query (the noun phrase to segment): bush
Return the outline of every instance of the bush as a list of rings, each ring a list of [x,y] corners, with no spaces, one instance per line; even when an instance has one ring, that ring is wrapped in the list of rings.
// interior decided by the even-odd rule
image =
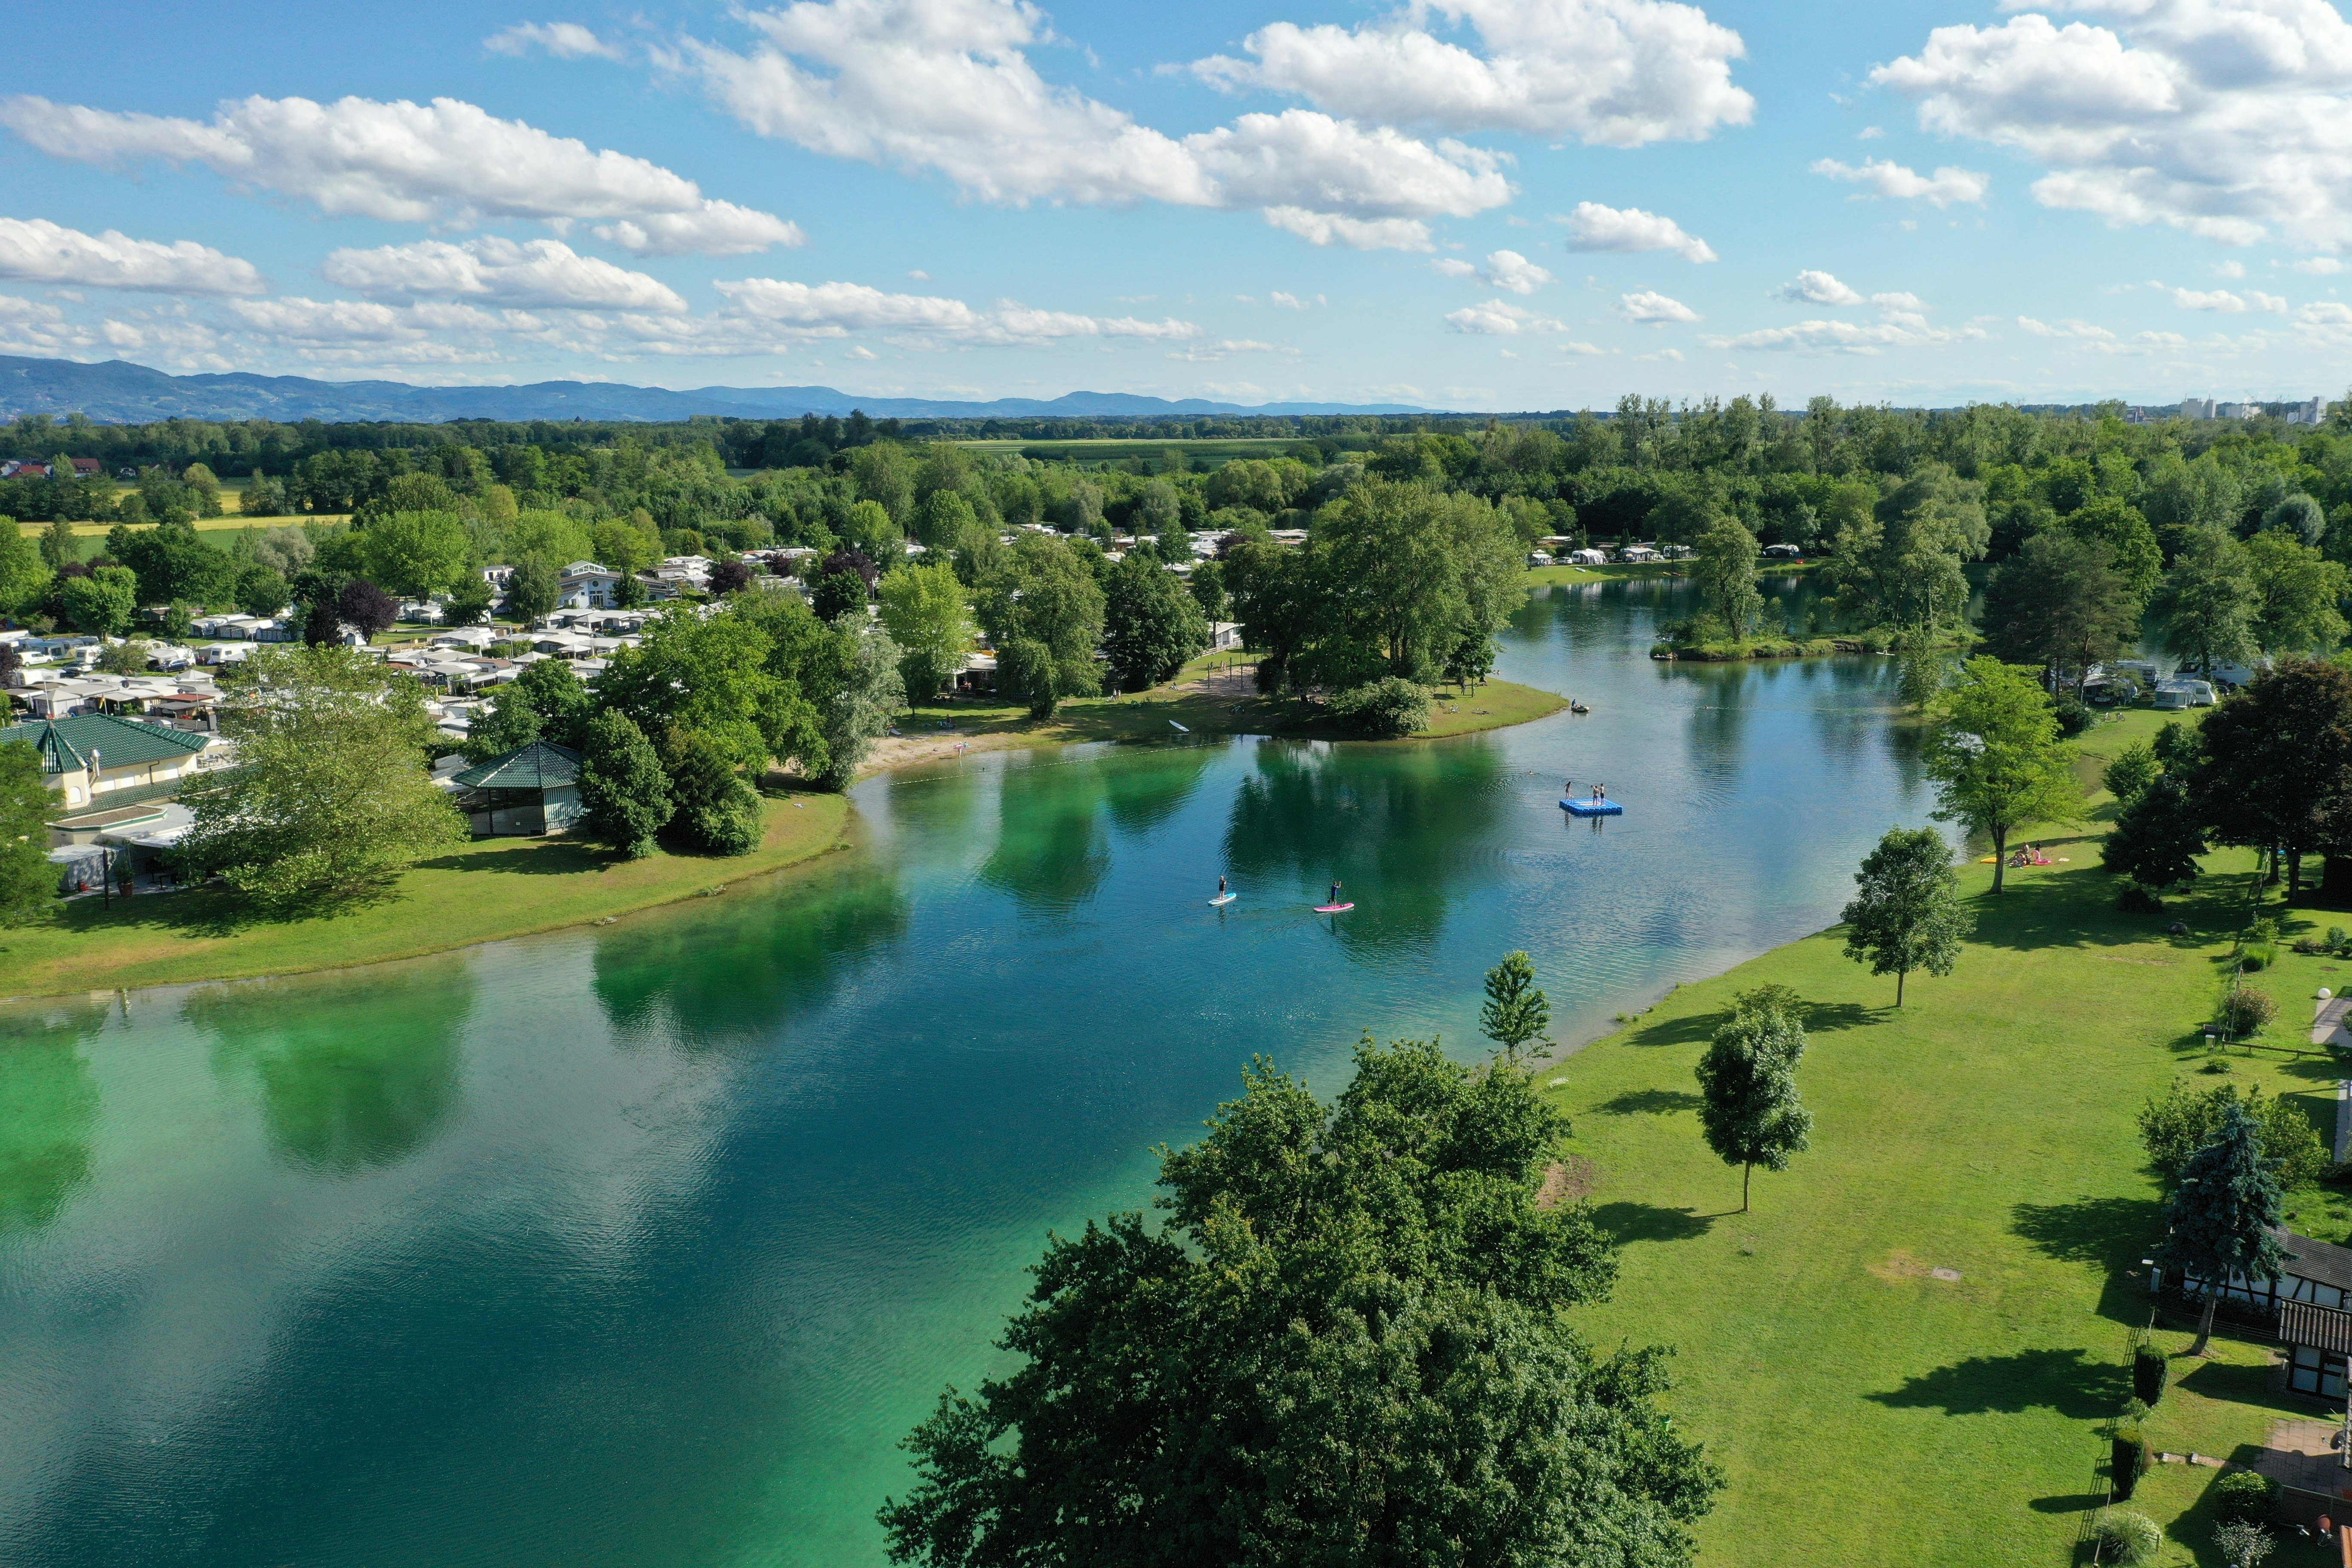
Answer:
[[[2168,1360],[2161,1352],[2149,1345],[2142,1344],[2135,1352],[2132,1370],[2135,1398],[2151,1408],[2160,1401],[2168,1378]]]
[[[2301,955],[2316,955],[2324,951],[2323,946],[2315,940],[2308,937],[2297,938],[2291,948],[2294,952]]]
[[[2147,1516],[2131,1510],[2110,1508],[2102,1512],[2095,1528],[2101,1562],[2129,1565],[2155,1563],[2165,1542],[2161,1530]]]
[[[2137,1481],[2148,1467],[2147,1447],[2138,1427],[2122,1425],[2116,1428],[2111,1448],[2111,1482],[2114,1497],[2118,1500],[2127,1500],[2133,1496]]]
[[[2118,879],[2115,906],[2121,912],[2142,914],[2162,914],[2165,906],[2157,895],[2132,879]]]
[[[2068,738],[2079,736],[2089,728],[2095,717],[2094,711],[2076,696],[2070,695],[2060,698],[2053,705],[2062,736]]]
[[[2339,952],[2352,944],[2352,933],[2347,933],[2344,927],[2330,927],[2324,934],[2323,942],[2326,948],[2332,952]]]
[[[2210,1492],[2218,1519],[2226,1522],[2266,1523],[2270,1520],[2275,1497],[2275,1482],[2251,1468],[2226,1472],[2214,1482]]]
[[[1369,738],[1394,738],[1417,732],[1428,727],[1430,704],[1426,690],[1415,682],[1393,676],[1337,694],[1329,703],[1331,712],[1351,731]]]
[[[2227,1035],[2235,1037],[2252,1034],[2271,1022],[2276,1014],[2276,1005],[2273,998],[2263,991],[2242,986],[2223,1001],[2220,1020]]]
[[[2278,955],[2275,946],[2265,942],[2245,944],[2238,955],[2239,968],[2242,973],[2252,973],[2274,965]]]

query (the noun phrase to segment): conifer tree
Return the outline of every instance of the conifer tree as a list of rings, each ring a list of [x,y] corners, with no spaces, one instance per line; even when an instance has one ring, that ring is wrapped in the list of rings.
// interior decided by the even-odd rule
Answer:
[[[2241,1103],[2228,1104],[2213,1136],[2191,1157],[2165,1208],[2168,1233],[2158,1253],[2163,1264],[2183,1280],[2195,1278],[2206,1286],[2206,1301],[2191,1355],[2206,1354],[2220,1295],[2234,1274],[2250,1280],[2274,1277],[2287,1258],[2272,1233],[2283,1221],[2281,1196],[2273,1165],[2263,1156],[2259,1126]]]
[[[1525,951],[1514,951],[1485,975],[1486,1000],[1481,1016],[1481,1032],[1499,1044],[1502,1061],[1517,1067],[1523,1047],[1543,1037],[1550,1021],[1547,994],[1535,985],[1535,971]]]

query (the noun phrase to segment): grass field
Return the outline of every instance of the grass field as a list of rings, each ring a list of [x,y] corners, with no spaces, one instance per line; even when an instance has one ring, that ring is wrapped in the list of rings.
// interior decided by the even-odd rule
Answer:
[[[2157,1190],[2143,1168],[2133,1118],[2145,1099],[2205,1060],[2200,1025],[2213,1014],[2230,937],[2248,916],[2252,854],[2231,850],[2163,917],[2119,915],[2095,855],[2099,821],[2030,835],[2072,863],[2011,873],[2005,895],[1989,897],[1990,866],[1966,868],[1979,927],[1950,978],[1912,977],[1904,1011],[1893,1011],[1894,979],[1873,977],[1826,931],[1677,993],[1544,1075],[1575,1123],[1570,1173],[1625,1247],[1614,1301],[1579,1315],[1595,1343],[1671,1342],[1678,1419],[1725,1467],[1730,1485],[1702,1531],[1707,1561],[1760,1568],[1895,1562],[1986,1568],[2065,1563],[2085,1511],[2103,1497],[2097,1427],[2126,1397],[2126,1331],[2147,1321],[2148,1299],[2131,1273],[2158,1234]],[[1799,1080],[1816,1118],[1811,1147],[1784,1173],[1758,1173],[1753,1213],[1738,1214],[1741,1174],[1706,1152],[1699,1136],[1693,1066],[1738,992],[1769,981],[1793,985],[1811,1002],[1811,1047]],[[2227,1455],[2260,1442],[2273,1413],[2259,1347],[2222,1342],[2212,1363],[2176,1362],[2176,1384],[2148,1425],[2155,1444]],[[2218,1471],[2157,1466],[2135,1503],[2175,1532],[2166,1563],[2218,1563],[2200,1500]],[[2332,1136],[2334,1063],[2267,1052],[2231,1055],[2232,1080],[2298,1096]],[[2277,1042],[2294,1042],[2314,985],[2345,982],[2336,960],[2289,957],[2263,984],[2281,1004]],[[2336,1241],[2351,1220],[2339,1192],[2320,1188],[2289,1200],[2296,1226]],[[2102,725],[2084,743],[2101,753],[2152,731],[2159,716],[2137,711]],[[2297,910],[2285,917],[2287,936],[2352,918]],[[2321,1561],[2289,1541],[2271,1561],[2278,1568]]]
[[[901,722],[902,736],[878,743],[869,772],[952,755],[959,742],[974,751],[1119,740],[1167,739],[1183,730],[1197,734],[1273,734],[1320,739],[1345,738],[1322,710],[1299,700],[1261,698],[1251,684],[1255,656],[1214,653],[1195,658],[1170,684],[1142,693],[1065,700],[1050,721],[1033,721],[1023,707],[979,698],[918,704]],[[1430,729],[1409,741],[1360,743],[1396,744],[1469,733],[1528,721],[1564,710],[1567,700],[1549,692],[1496,679],[1464,694],[1446,687],[1433,692]]]
[[[241,900],[223,889],[206,889],[102,903],[94,899],[75,899],[53,924],[0,931],[0,994],[35,995],[293,973],[385,961],[585,922],[703,893],[808,860],[842,840],[848,804],[841,795],[810,794],[768,799],[767,839],[751,856],[723,859],[659,854],[639,861],[619,860],[587,845],[561,839],[487,838],[422,863],[401,877],[393,898],[344,915],[279,923],[245,920]]]

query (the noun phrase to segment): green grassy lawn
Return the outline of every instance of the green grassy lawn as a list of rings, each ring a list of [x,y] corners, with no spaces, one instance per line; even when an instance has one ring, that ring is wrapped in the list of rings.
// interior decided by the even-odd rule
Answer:
[[[1752,1568],[1888,1562],[2006,1567],[2065,1562],[2085,1510],[2099,1500],[2097,1426],[2128,1394],[2125,1336],[2147,1320],[2148,1298],[2132,1274],[2158,1232],[2157,1189],[2142,1168],[2133,1117],[2146,1098],[2204,1064],[2200,1026],[2213,1013],[2230,937],[2247,917],[2252,855],[2230,850],[2162,917],[2118,914],[2095,849],[2112,805],[2102,796],[2091,822],[2028,834],[2070,864],[2013,872],[2001,898],[1989,896],[1991,867],[1970,863],[1963,873],[1979,923],[1952,977],[1913,977],[1898,1015],[1893,984],[1843,958],[1841,938],[1826,931],[1672,994],[1543,1077],[1574,1121],[1570,1170],[1622,1247],[1623,1277],[1612,1302],[1578,1314],[1593,1341],[1673,1343],[1677,1417],[1724,1466],[1730,1484],[1702,1531],[1708,1560]],[[1791,984],[1811,1002],[1811,1048],[1799,1079],[1816,1118],[1811,1147],[1785,1173],[1758,1173],[1754,1212],[1738,1214],[1740,1174],[1707,1152],[1699,1136],[1693,1067],[1736,992],[1769,982]],[[2214,1363],[2177,1363],[2185,1377],[2149,1425],[2158,1445],[2226,1455],[2262,1438],[2272,1415],[2257,1347],[2227,1343]],[[2177,1534],[2168,1562],[2212,1563],[2209,1518],[2198,1505],[2217,1470],[2158,1466],[2137,1503]],[[2321,1058],[2241,1052],[2229,1058],[2233,1079],[2298,1096],[2331,1136],[2336,1065]],[[2306,1039],[2313,986],[2342,984],[2352,964],[2295,956],[2263,980],[2282,1006],[2277,1042]],[[2300,1228],[2341,1241],[2347,1215],[2333,1192],[2305,1192],[2288,1203]],[[2141,710],[2107,721],[2084,739],[2085,750],[2107,754],[2164,717]],[[2295,910],[2285,935],[2352,918]],[[2271,1560],[2297,1568],[2299,1542]]]
[[[1173,681],[1146,692],[1065,700],[1050,721],[1033,721],[1024,708],[983,698],[919,703],[900,722],[903,738],[881,742],[871,766],[877,770],[950,753],[959,741],[982,750],[1171,737],[1177,723],[1197,734],[1277,733],[1306,738],[1339,739],[1342,733],[1321,710],[1300,700],[1261,698],[1248,684],[1255,656],[1213,653],[1192,659]],[[1412,740],[1439,739],[1525,722],[1565,709],[1565,698],[1498,679],[1463,692],[1450,686],[1433,689],[1430,728]],[[1225,674],[1223,685],[1209,690],[1195,685],[1205,674]],[[952,731],[938,728],[951,721]]]
[[[0,994],[50,994],[294,973],[395,959],[577,924],[689,897],[807,860],[841,842],[849,807],[842,795],[810,794],[767,800],[768,831],[761,849],[741,858],[710,858],[658,854],[640,861],[619,860],[590,846],[562,839],[484,839],[421,863],[401,877],[392,897],[346,914],[282,922],[249,921],[237,896],[217,888],[137,897],[106,906],[92,898],[72,900],[52,924],[0,931]]]

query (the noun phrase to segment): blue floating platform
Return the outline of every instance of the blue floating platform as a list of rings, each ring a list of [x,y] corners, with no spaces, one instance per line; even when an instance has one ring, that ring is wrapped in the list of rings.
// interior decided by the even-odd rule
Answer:
[[[1591,817],[1623,815],[1623,806],[1616,801],[1586,799],[1579,800],[1561,799],[1559,805],[1572,816],[1580,817]]]

